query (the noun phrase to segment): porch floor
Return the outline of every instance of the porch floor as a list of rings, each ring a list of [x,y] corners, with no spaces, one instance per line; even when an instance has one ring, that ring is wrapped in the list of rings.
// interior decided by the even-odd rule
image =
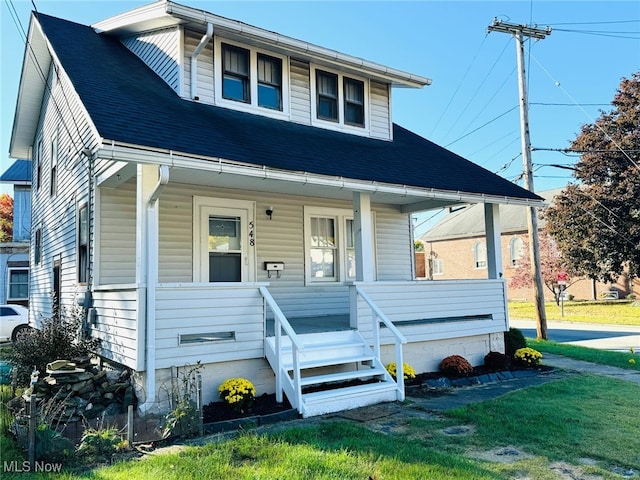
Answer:
[[[295,332],[301,334],[348,330],[350,329],[349,314],[341,315],[329,315],[304,317],[288,318],[289,323],[291,324]],[[266,320],[266,336],[275,336],[273,317]]]

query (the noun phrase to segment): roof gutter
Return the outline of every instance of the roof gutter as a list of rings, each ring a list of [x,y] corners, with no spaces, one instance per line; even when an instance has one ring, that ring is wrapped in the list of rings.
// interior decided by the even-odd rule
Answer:
[[[192,51],[190,62],[191,60],[191,70],[190,74],[191,86],[191,98],[194,100],[199,100],[197,92],[197,61],[198,57],[202,51],[211,39],[213,35],[213,24],[208,21],[206,32],[193,52]]]
[[[432,188],[390,184],[298,171],[280,170],[263,165],[249,164],[216,157],[194,155],[158,148],[146,147],[120,142],[104,140],[103,146],[98,153],[99,158],[109,160],[161,165],[167,165],[171,167],[184,168],[244,176],[303,184],[372,193],[383,193],[407,197],[411,196],[426,199],[434,199],[455,201],[461,203],[485,203],[508,204],[538,207],[543,207],[547,204],[541,200],[456,191],[441,190]]]

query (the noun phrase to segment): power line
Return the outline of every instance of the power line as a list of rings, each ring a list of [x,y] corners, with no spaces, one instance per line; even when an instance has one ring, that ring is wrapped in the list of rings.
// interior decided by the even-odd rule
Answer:
[[[44,86],[47,91],[62,124],[76,150],[76,155],[82,151],[77,149],[73,136],[62,112],[62,109],[58,102],[48,81],[48,75],[46,75],[29,40],[26,32],[20,20],[19,15],[12,0],[5,0],[12,19],[22,39],[25,43],[25,47],[29,56],[36,66],[37,72]],[[87,148],[74,115],[71,115],[71,119],[75,127],[78,137],[83,149]],[[62,83],[60,83],[60,90],[67,108],[71,111],[71,106]],[[54,60],[52,67],[54,75],[59,76]],[[33,4],[35,11],[38,11]]]
[[[440,123],[451,104],[456,96],[462,84],[466,78],[470,70],[478,56],[488,36],[488,32],[484,38],[460,81],[455,90],[441,114],[431,132],[432,136],[433,135]]]
[[[498,64],[500,59],[506,50],[511,40],[510,38],[505,44],[502,50],[496,59],[494,63],[478,86],[474,93],[472,94],[471,98],[477,98],[477,94],[487,81],[489,77],[495,68]],[[462,116],[467,110],[462,110],[449,129],[442,138],[443,141],[447,138]]]
[[[602,132],[605,136],[616,148],[616,150],[620,151],[625,158],[634,166],[640,170],[640,165],[624,151],[621,147],[604,129],[599,123],[594,120],[584,108],[582,108],[568,91],[562,87],[561,83],[553,77],[540,61],[533,55],[531,55],[532,58],[554,83],[557,86],[577,105],[590,120],[592,124]]]
[[[504,112],[495,117],[484,124],[471,131],[455,140],[445,145],[445,149],[446,148],[474,133],[490,124],[509,113],[514,110],[518,108],[518,104]]]

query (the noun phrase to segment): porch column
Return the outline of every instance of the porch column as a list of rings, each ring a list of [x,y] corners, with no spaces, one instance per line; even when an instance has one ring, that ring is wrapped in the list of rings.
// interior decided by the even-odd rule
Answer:
[[[501,234],[499,214],[499,204],[484,204],[485,227],[487,250],[487,267],[489,279],[498,279],[503,277],[503,271],[501,245]]]
[[[371,282],[375,280],[374,269],[373,238],[374,237],[372,215],[371,210],[370,197],[367,193],[353,192],[353,199],[354,223],[355,250],[356,258],[356,280],[362,282]]]

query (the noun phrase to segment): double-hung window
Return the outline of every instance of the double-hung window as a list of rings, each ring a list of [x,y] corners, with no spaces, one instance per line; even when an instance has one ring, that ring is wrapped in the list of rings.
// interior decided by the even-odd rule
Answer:
[[[223,98],[246,103],[250,103],[250,73],[249,50],[226,44],[222,44],[223,60],[223,71],[222,94]]]
[[[364,126],[364,82],[350,78],[344,77],[344,122],[349,125]]]
[[[268,115],[280,117],[289,110],[288,96],[288,73],[286,57],[273,53],[267,53],[222,40],[218,40],[215,47],[216,57],[221,59],[218,64],[215,81],[215,91],[216,101],[235,109],[255,112],[258,108]]]
[[[257,64],[258,70],[257,74],[258,88],[258,106],[275,110],[282,110],[282,60],[262,54],[257,54]]]
[[[18,269],[14,268],[10,268],[8,272],[8,292],[7,299],[15,301],[18,300],[28,300],[29,269],[24,268]]]
[[[338,113],[338,75],[331,73],[318,70],[316,72],[317,111],[317,115],[319,119],[327,120],[336,122],[339,120]]]
[[[356,127],[358,132],[366,128],[367,108],[367,84],[365,80],[353,78],[338,72],[331,72],[312,67],[312,71],[316,73],[312,77],[312,91],[315,96],[314,113],[314,118],[321,122],[332,122],[323,124],[330,127],[331,123],[338,126],[333,128]]]
[[[476,269],[487,268],[487,252],[485,242],[479,241],[475,243],[473,251],[474,255],[474,265]]]
[[[355,224],[353,218],[353,211],[346,209],[331,209],[307,206],[305,210],[305,270],[307,283],[328,282],[344,282],[356,280],[356,273]]]
[[[50,192],[50,196],[54,197],[57,193],[57,189],[58,177],[57,172],[58,168],[58,146],[57,133],[56,136],[51,143],[51,159]]]

